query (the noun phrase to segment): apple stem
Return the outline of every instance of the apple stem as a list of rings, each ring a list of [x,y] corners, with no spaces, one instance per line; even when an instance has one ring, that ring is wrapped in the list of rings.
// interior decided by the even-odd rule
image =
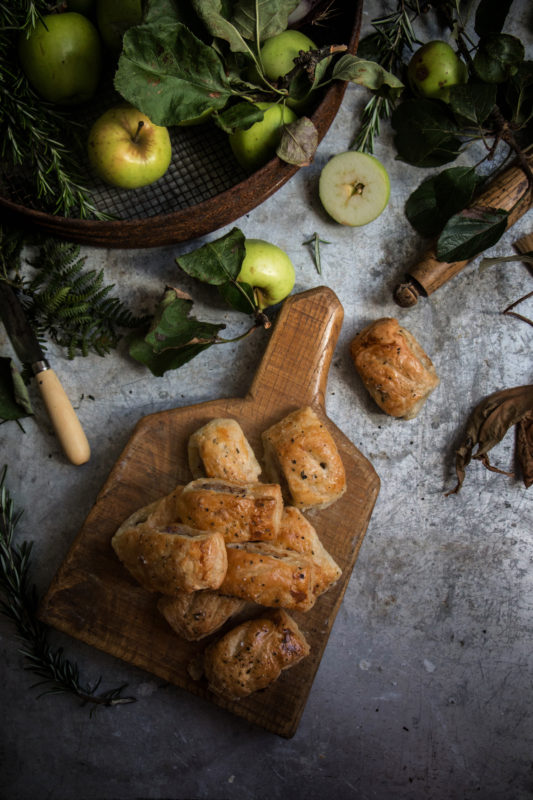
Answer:
[[[133,137],[132,138],[133,143],[137,143],[139,138],[140,133],[144,125],[144,123],[141,119],[138,123],[137,129]]]

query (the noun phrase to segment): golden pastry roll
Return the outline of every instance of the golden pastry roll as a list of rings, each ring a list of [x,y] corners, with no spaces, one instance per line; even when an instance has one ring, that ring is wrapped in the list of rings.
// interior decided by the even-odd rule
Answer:
[[[342,570],[322,543],[319,536],[314,527],[299,509],[291,506],[284,507],[281,522],[280,531],[275,543],[277,546],[306,555],[313,561],[315,575],[314,588],[314,593],[318,595],[328,590],[341,576]]]
[[[190,592],[181,592],[174,596],[160,596],[156,607],[177,634],[189,641],[198,641],[220,629],[230,618],[242,610],[246,604],[243,600],[233,597],[223,596],[212,590]]]
[[[276,607],[306,611],[314,607],[321,584],[315,573],[315,568],[312,560],[309,556],[285,549],[269,542],[248,542],[227,545],[227,553],[228,565],[226,574],[219,589],[220,593],[237,597],[268,607]]]
[[[310,648],[304,635],[290,615],[281,609],[266,613],[258,618],[252,619],[240,624],[206,648],[203,658],[203,670],[208,682],[208,686],[211,691],[228,699],[237,700],[269,686],[278,679],[282,671],[294,666],[309,654]]]
[[[415,417],[439,382],[433,363],[411,333],[399,324],[396,318],[381,318],[370,324],[355,336],[350,345],[350,352],[356,369],[369,393],[380,408],[389,415],[407,420]]]
[[[343,463],[334,440],[326,425],[311,407],[304,407],[291,413],[262,434],[264,450],[265,468],[268,479],[280,483],[285,489],[291,504],[301,510],[313,508],[326,508],[342,496],[346,490],[346,477]]]
[[[232,482],[248,484],[257,482],[261,472],[261,468],[250,445],[247,440],[240,425],[235,419],[218,418],[211,421],[199,429],[189,438],[188,447],[188,457],[190,469],[194,478],[221,478]]]
[[[202,530],[218,530],[222,532],[226,542],[233,542],[274,539],[278,534],[283,506],[281,490],[279,485],[258,483],[245,485],[218,479],[197,479],[186,485],[177,501],[177,508],[182,522]]]
[[[156,528],[144,521],[132,527],[121,526],[112,539],[112,546],[121,562],[135,579],[147,590],[167,595],[174,595],[184,591],[189,592],[204,589],[217,589],[224,579],[227,567],[227,557],[224,538],[219,531],[201,531],[179,523]]]
[[[145,523],[152,527],[170,524],[180,521],[177,509],[177,499],[181,493],[183,487],[179,484],[172,492],[138,509],[126,518],[114,535],[119,537],[122,530],[133,527],[142,523]]]

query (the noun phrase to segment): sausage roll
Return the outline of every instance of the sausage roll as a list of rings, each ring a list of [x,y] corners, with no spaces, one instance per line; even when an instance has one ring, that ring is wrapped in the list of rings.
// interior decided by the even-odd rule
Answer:
[[[171,493],[149,504],[138,509],[129,516],[121,525],[115,534],[118,537],[123,530],[134,527],[140,524],[147,524],[152,526],[172,524],[179,521],[178,511],[176,506],[177,500],[182,490],[183,486],[177,486]]]
[[[313,563],[315,574],[314,591],[318,596],[330,588],[341,576],[342,571],[336,562],[323,545],[315,529],[300,511],[294,507],[286,506],[283,512],[279,534],[275,543],[279,546],[309,556]]]
[[[157,604],[158,609],[176,633],[189,641],[197,641],[218,630],[229,619],[243,609],[246,603],[238,598],[223,596],[212,590],[205,590],[190,593],[182,592],[173,597],[169,596],[161,596]]]
[[[406,419],[414,418],[439,382],[435,369],[431,361],[414,337],[393,318],[382,318],[370,324],[354,337],[349,348],[355,367],[367,389],[379,407],[389,415]]]
[[[184,523],[202,530],[220,530],[223,534],[226,542],[234,542],[254,540],[272,540],[278,535],[283,505],[281,490],[278,485],[256,483],[244,485],[218,479],[199,479],[186,484],[177,501],[177,507],[180,518]]]
[[[195,432],[190,438],[188,444],[188,456],[190,469],[194,478],[219,478],[238,483],[256,483],[261,472],[261,468],[238,422],[233,419],[214,419]]]
[[[228,565],[226,575],[220,587],[220,593],[241,598],[268,607],[279,607],[307,612],[315,604],[320,581],[316,579],[314,566],[312,560],[309,556],[290,551],[269,542],[248,542],[227,545],[227,553]]]
[[[325,508],[342,496],[346,489],[346,478],[343,463],[333,438],[324,424],[310,407],[304,407],[293,412],[263,433],[263,439],[266,473],[269,480],[283,484],[291,504],[302,510],[313,508]]]
[[[113,538],[111,543],[119,559],[130,573],[145,589],[163,594],[174,595],[184,591],[188,592],[204,589],[216,589],[221,583],[227,570],[227,554],[223,535],[218,531],[207,531],[197,530],[183,524],[172,524],[157,529],[146,522],[141,522],[132,527],[121,526]]]
[[[309,645],[295,621],[284,610],[276,610],[255,619],[249,620],[239,625],[206,648],[203,659],[203,669],[211,691],[229,699],[238,700],[270,685],[277,680],[282,671],[295,665],[310,653]]]

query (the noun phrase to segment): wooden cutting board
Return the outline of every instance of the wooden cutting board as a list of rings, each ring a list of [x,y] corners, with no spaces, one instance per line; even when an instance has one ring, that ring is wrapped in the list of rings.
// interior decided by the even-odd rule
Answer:
[[[281,736],[294,736],[369,521],[379,490],[379,479],[371,464],[325,415],[325,392],[329,367],[342,323],[343,309],[335,294],[325,286],[291,296],[282,307],[263,358],[247,395],[243,398],[222,399],[156,413],[141,419],[101,490],[92,509],[43,600],[40,615],[45,622],[81,640],[171,682]],[[261,432],[292,410],[310,404],[328,425],[341,454],[347,474],[347,491],[343,497],[327,509],[306,514],[343,571],[337,585],[320,597],[311,612],[292,614],[310,642],[311,655],[286,672],[270,687],[240,701],[227,701],[210,693],[204,683],[191,680],[186,665],[210,639],[191,644],[176,635],[156,609],[157,596],[139,587],[117,559],[109,541],[127,515],[192,479],[187,463],[187,442],[190,435],[209,420],[219,417],[237,418],[258,457],[262,457]]]

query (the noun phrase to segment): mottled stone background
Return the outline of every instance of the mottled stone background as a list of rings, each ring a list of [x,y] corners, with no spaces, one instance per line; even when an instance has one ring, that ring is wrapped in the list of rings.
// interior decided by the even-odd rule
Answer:
[[[330,156],[349,148],[367,93],[352,86],[314,161],[268,201],[235,223],[248,236],[268,239],[287,251],[296,266],[296,291],[324,284],[336,291],[346,315],[329,377],[326,408],[330,417],[373,463],[381,479],[381,492],[296,736],[286,742],[139,670],[59,634],[51,635],[90,681],[103,674],[103,689],[126,682],[139,702],[92,715],[64,694],[37,699],[9,621],[0,618],[3,738],[0,749],[0,794],[5,800],[106,800],[163,799],[256,800],[344,798],[524,800],[533,796],[533,728],[530,712],[532,685],[533,495],[518,481],[472,465],[459,495],[443,496],[454,484],[453,453],[471,407],[492,391],[530,382],[533,328],[500,312],[531,289],[531,276],[521,262],[479,270],[479,258],[435,294],[408,311],[400,309],[392,301],[392,289],[426,246],[403,216],[405,199],[429,172],[397,162],[387,125],[375,151],[391,174],[391,203],[379,219],[360,230],[340,227],[327,218],[316,195],[319,172]],[[37,398],[35,420],[24,421],[24,434],[12,423],[0,427],[2,461],[9,464],[8,485],[24,513],[18,537],[33,540],[34,578],[40,591],[45,591],[137,421],[147,413],[220,397],[245,395],[269,337],[262,332],[239,343],[210,350],[177,371],[158,379],[128,359],[123,348],[104,358],[93,356],[68,363],[53,347],[50,356],[76,406],[92,447],[91,462],[79,469],[65,463]],[[368,397],[352,367],[347,345],[359,327],[380,316],[397,316],[433,358],[442,382],[416,420],[404,422],[383,415]],[[245,330],[239,315],[225,310],[206,290],[179,274],[173,259],[194,246],[190,243],[148,251],[83,249],[89,267],[104,268],[106,281],[115,283],[125,301],[139,310],[153,306],[165,284],[177,284],[193,294],[198,318],[227,321],[227,334]],[[511,29],[532,43],[532,16],[528,0],[514,0]],[[530,212],[490,250],[490,256],[513,254],[513,241],[533,230]],[[305,242],[315,231],[332,243],[322,248],[323,273],[318,275]],[[506,469],[512,464],[513,438],[510,434],[493,452],[493,460]],[[393,3],[366,2],[365,31],[370,20]],[[0,331],[2,353],[9,346]]]

